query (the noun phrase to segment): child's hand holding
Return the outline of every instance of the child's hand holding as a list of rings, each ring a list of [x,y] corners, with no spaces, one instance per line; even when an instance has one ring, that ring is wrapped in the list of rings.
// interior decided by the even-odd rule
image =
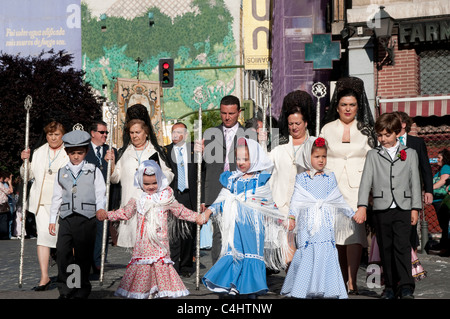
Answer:
[[[365,221],[366,221],[366,212],[367,208],[363,206],[359,206],[353,218],[356,222],[356,223],[361,224]]]
[[[99,221],[103,221],[107,219],[108,218],[107,216],[107,212],[103,209],[101,209],[96,212],[96,216]]]
[[[207,223],[212,212],[210,209],[206,209],[204,213],[198,215],[196,219],[196,223],[199,225],[203,225]]]
[[[293,231],[295,227],[295,218],[293,216],[289,216],[288,219],[289,223],[288,228],[289,231]]]

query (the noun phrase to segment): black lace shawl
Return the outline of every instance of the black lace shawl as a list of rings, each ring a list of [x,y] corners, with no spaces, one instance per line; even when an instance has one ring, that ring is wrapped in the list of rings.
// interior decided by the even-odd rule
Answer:
[[[345,89],[353,89],[357,95],[358,109],[356,117],[358,130],[360,130],[362,134],[368,136],[368,143],[371,148],[374,148],[377,144],[376,135],[374,129],[374,125],[375,123],[364,87],[364,83],[360,78],[354,77],[347,77],[337,80],[336,87],[330,102],[330,106],[321,122],[321,127],[339,118],[337,110],[338,102],[338,93]]]

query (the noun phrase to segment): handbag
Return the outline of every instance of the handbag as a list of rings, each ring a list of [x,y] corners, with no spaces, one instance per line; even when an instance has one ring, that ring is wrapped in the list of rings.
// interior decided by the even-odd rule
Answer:
[[[433,195],[434,199],[443,199],[447,194],[446,188],[448,185],[447,186],[445,182],[444,185],[439,188],[435,189],[433,189]],[[436,176],[435,176],[433,180],[433,183],[436,183],[440,178],[440,174]]]

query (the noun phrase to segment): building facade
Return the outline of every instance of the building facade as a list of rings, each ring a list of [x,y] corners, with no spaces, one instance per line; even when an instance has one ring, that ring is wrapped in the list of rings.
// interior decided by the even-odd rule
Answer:
[[[415,123],[411,134],[423,137],[427,145],[428,152],[434,173],[439,169],[435,162],[438,151],[450,147],[450,1],[446,0],[419,1],[415,0],[391,1],[355,0],[351,1],[335,0],[330,2],[330,29],[334,36],[341,39],[346,51],[348,75],[359,77],[364,80],[367,92],[375,117],[382,113],[396,111],[404,111],[412,117]],[[376,38],[374,28],[378,26],[377,15],[381,6],[395,20],[391,36],[386,42]],[[440,231],[433,207],[429,205],[424,208],[431,233],[436,233]]]

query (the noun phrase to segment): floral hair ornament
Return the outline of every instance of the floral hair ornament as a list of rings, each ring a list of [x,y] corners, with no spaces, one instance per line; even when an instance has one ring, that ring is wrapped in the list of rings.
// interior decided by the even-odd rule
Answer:
[[[314,141],[314,145],[317,147],[324,147],[325,145],[325,139],[321,137],[319,137]]]
[[[401,161],[405,161],[407,157],[407,154],[405,150],[401,150],[397,156],[398,156],[398,159],[399,157]]]
[[[239,138],[237,141],[237,146],[240,147],[244,146],[248,146],[248,144],[245,138]]]

